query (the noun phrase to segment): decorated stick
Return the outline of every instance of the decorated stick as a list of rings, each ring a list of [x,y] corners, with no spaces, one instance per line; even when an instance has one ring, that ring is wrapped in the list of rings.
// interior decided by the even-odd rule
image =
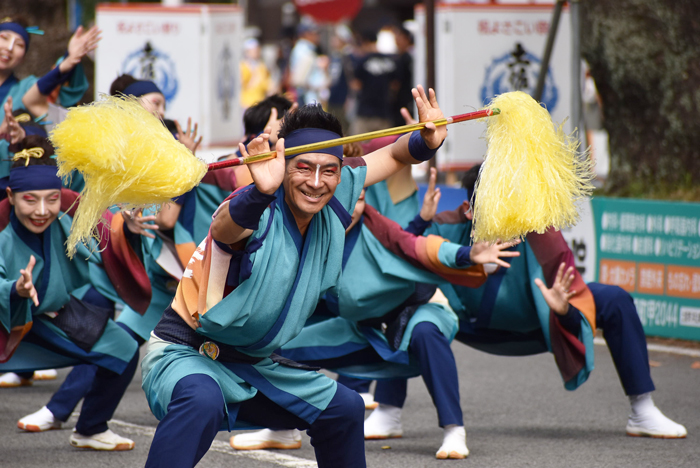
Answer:
[[[291,155],[308,152],[358,142],[394,135],[398,135],[408,133],[417,130],[422,130],[428,122],[422,122],[381,130],[315,143],[285,149],[285,155]],[[247,157],[240,157],[208,164],[208,171],[273,159],[276,155],[275,151],[269,152]],[[500,114],[500,110],[497,107],[492,109],[484,109],[469,113],[452,116],[432,121],[436,126],[440,126],[487,117]]]

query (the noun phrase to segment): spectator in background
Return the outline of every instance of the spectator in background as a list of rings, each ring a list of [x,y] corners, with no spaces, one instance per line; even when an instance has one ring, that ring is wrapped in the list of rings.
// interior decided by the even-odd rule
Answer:
[[[397,49],[396,68],[395,97],[391,107],[392,119],[392,125],[398,126],[405,124],[404,118],[400,111],[403,106],[408,110],[411,116],[415,117],[413,100],[411,92],[413,85],[413,59],[411,51],[414,43],[413,36],[410,31],[401,26],[394,27],[394,32]]]
[[[290,72],[290,80],[292,88],[296,93],[296,100],[300,106],[303,105],[321,101],[316,89],[320,83],[319,77],[324,73],[319,67],[317,47],[320,41],[320,37],[318,27],[312,22],[304,21],[297,26],[298,38],[291,52],[289,64]]]
[[[353,87],[357,92],[357,115],[353,123],[353,133],[357,134],[386,128],[391,126],[391,92],[392,84],[396,79],[396,63],[390,56],[377,52],[377,31],[364,31],[361,35],[361,51],[364,55],[358,62],[355,68],[355,78],[353,82]]]
[[[263,101],[268,94],[270,87],[270,73],[267,67],[261,59],[260,43],[254,38],[249,38],[244,43],[244,60],[240,62],[241,84],[242,89],[241,96],[241,104],[244,109],[249,107],[258,102]]]
[[[334,34],[331,39],[331,43],[332,51],[330,56],[329,71],[329,78],[330,82],[329,87],[328,111],[339,119],[343,128],[344,133],[349,133],[349,121],[347,117],[347,103],[350,91],[350,85],[353,75],[353,64],[350,56],[352,39],[352,34],[349,28],[344,25],[340,25],[335,28]]]

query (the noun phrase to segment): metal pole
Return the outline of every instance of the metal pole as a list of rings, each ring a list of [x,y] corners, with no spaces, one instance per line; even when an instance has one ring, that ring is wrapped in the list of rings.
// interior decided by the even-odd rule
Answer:
[[[541,100],[548,71],[551,54],[554,44],[560,19],[561,13],[565,0],[557,0],[557,1],[554,7],[552,18],[545,48],[540,68],[540,71],[533,97],[538,102]]]
[[[572,123],[578,130],[578,137],[584,147],[586,144],[585,131],[582,124],[582,103],[581,80],[581,55],[580,32],[580,4],[579,0],[570,0],[571,32],[572,39],[571,46],[572,61],[571,65],[572,81],[571,107]]]
[[[435,0],[425,0],[424,3],[426,14],[426,82],[427,88],[431,88],[435,89],[436,82],[435,77]],[[436,167],[436,158],[434,157],[429,162],[429,167]]]

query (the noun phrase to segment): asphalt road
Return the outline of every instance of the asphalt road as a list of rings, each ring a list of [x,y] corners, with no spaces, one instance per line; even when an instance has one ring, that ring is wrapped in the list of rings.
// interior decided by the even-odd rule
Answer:
[[[687,427],[689,435],[686,440],[659,440],[628,437],[625,432],[628,404],[605,346],[596,346],[596,368],[588,382],[574,393],[564,390],[551,355],[510,358],[487,355],[457,343],[453,347],[459,368],[461,398],[471,453],[468,459],[460,461],[443,461],[433,458],[442,438],[433,405],[422,381],[414,378],[410,383],[408,400],[403,415],[404,438],[385,441],[367,441],[366,448],[368,466],[393,468],[463,466],[471,468],[492,467],[700,467],[700,369],[692,367],[700,358],[651,351],[650,358],[655,364],[652,374],[658,390],[653,394],[657,405],[668,416]],[[157,421],[150,413],[140,387],[139,371],[120,405],[110,426],[116,432],[134,439],[137,447],[132,451],[115,453],[87,451],[70,447],[68,440],[76,418],[71,418],[63,429],[35,434],[22,432],[16,428],[16,420],[44,406],[68,371],[60,369],[58,381],[37,382],[31,387],[0,390],[0,467],[65,467],[98,468],[143,466]],[[235,452],[228,447],[229,433],[220,433],[212,448],[198,466],[207,468],[232,467],[258,468],[315,466],[313,450],[306,435],[301,450],[286,451]]]

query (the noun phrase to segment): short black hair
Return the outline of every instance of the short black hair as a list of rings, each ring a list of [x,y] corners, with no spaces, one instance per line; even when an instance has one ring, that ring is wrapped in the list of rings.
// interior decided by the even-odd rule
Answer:
[[[315,128],[327,130],[337,133],[341,137],[343,136],[342,127],[340,122],[337,117],[324,111],[321,104],[310,104],[301,107],[292,113],[288,113],[282,123],[278,136],[280,138],[284,138],[296,130],[304,128]]]
[[[371,29],[365,29],[360,32],[360,38],[362,43],[373,43],[377,42],[378,34],[377,30]]]
[[[464,175],[462,179],[462,187],[468,191],[470,195],[474,195],[474,188],[479,175],[479,171],[481,167],[482,163],[478,163],[469,169]]]
[[[37,135],[29,135],[9,149],[16,153],[24,149],[28,149],[38,147],[44,149],[44,155],[40,158],[28,157],[28,164],[26,159],[20,159],[12,163],[11,168],[13,168],[27,165],[42,165],[55,166],[57,165],[56,160],[52,157],[54,154],[54,148],[48,139]]]
[[[127,87],[134,83],[138,81],[136,78],[131,75],[127,74],[122,74],[115,79],[112,83],[110,87],[110,95],[114,96],[118,95],[123,94]]]
[[[280,94],[270,96],[250,107],[245,112],[243,118],[246,136],[258,135],[263,132],[264,128],[270,117],[270,113],[273,108],[277,109],[278,118],[282,118],[292,105],[291,101]]]
[[[414,39],[413,35],[409,30],[402,26],[397,26],[396,29],[396,33],[400,34],[408,39],[410,45],[414,45]]]

